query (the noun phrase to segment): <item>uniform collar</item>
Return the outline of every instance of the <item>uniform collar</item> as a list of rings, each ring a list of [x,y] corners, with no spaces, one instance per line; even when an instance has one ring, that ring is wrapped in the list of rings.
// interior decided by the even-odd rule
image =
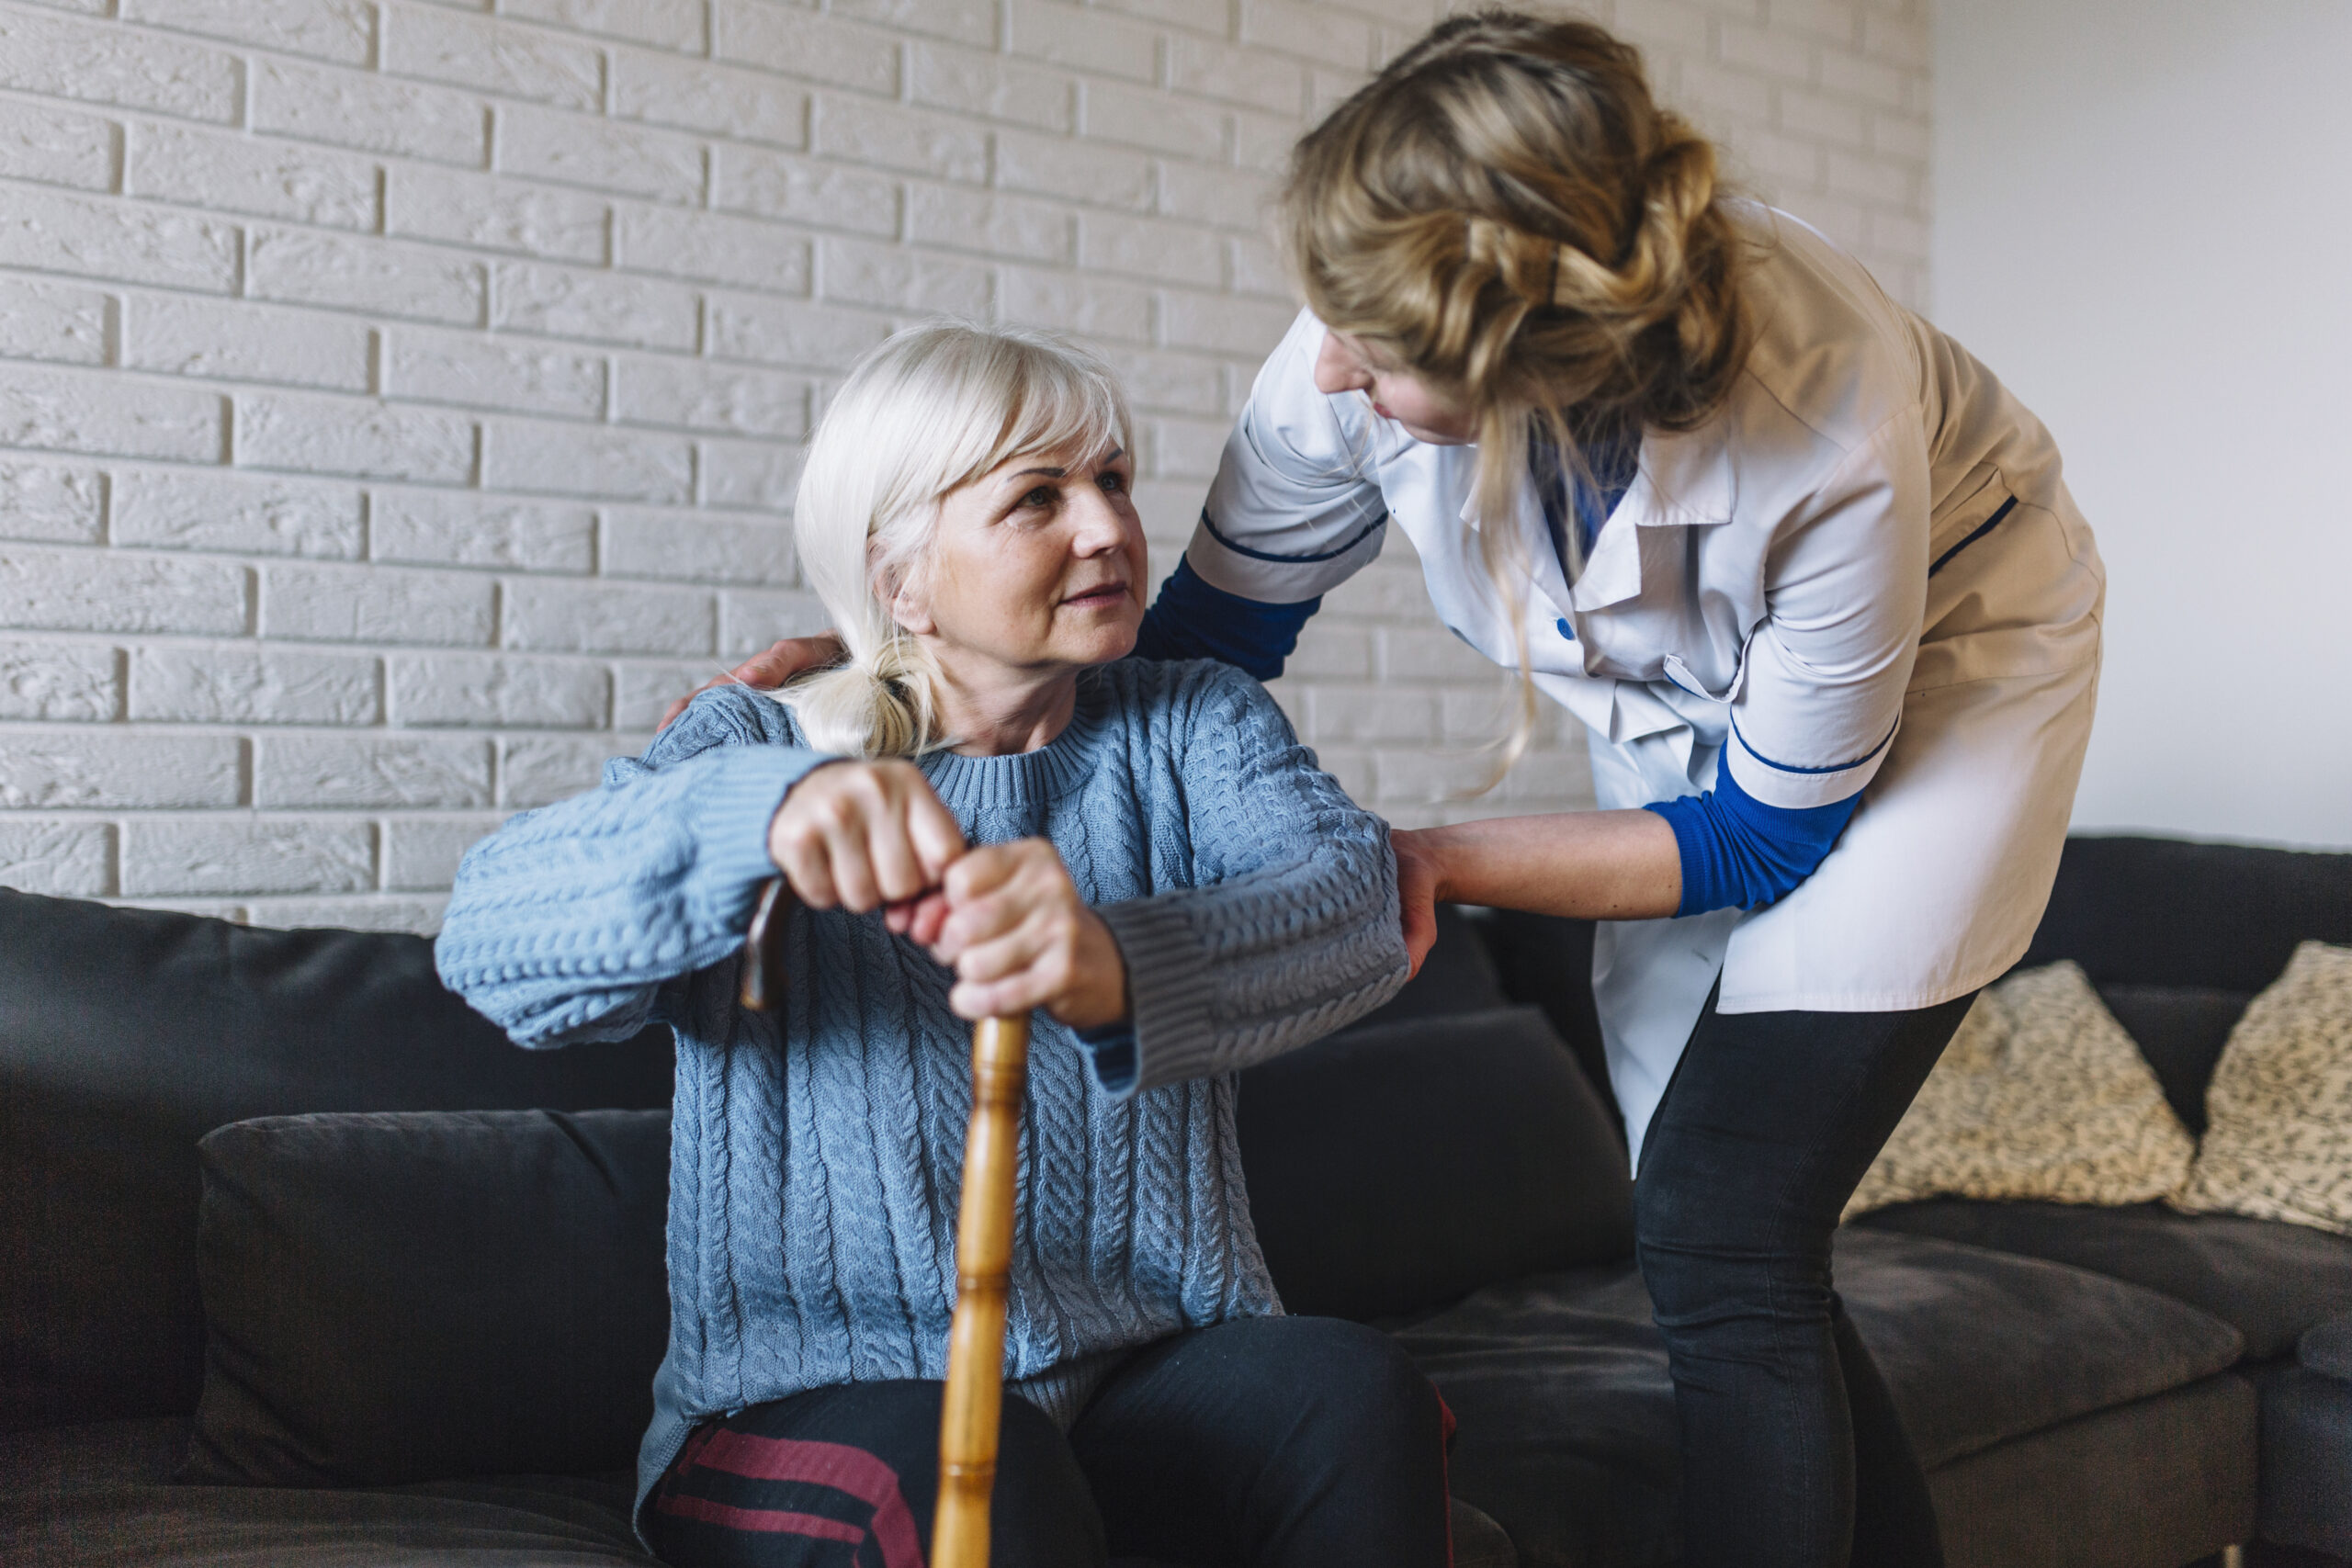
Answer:
[[[1636,478],[1599,533],[1591,554],[1571,591],[1570,603],[1577,612],[1595,610],[1638,596],[1643,591],[1643,551],[1639,530],[1655,527],[1714,525],[1731,520],[1736,500],[1736,475],[1728,454],[1728,422],[1721,412],[1692,432],[1645,432]]]

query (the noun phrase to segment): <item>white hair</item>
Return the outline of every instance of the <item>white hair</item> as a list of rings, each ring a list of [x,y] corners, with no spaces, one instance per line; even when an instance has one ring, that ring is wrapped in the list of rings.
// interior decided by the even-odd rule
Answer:
[[[918,755],[949,742],[938,730],[935,671],[922,646],[892,617],[888,600],[923,569],[944,495],[1020,455],[1077,451],[1094,456],[1128,445],[1129,414],[1114,372],[1094,355],[1045,332],[937,321],[899,331],[861,358],[833,398],[812,438],[796,497],[794,532],[801,566],[846,647],[846,662],[803,677],[779,692],[812,748],[854,757]]]

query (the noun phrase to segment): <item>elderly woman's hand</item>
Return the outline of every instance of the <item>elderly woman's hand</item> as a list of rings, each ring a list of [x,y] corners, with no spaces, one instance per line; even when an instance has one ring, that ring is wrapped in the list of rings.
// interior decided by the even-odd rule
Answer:
[[[830,761],[803,776],[789,791],[768,828],[769,854],[802,904],[811,908],[843,908],[858,913],[901,904],[941,886],[950,867],[966,850],[960,827],[914,763],[899,760]],[[895,930],[902,925],[903,915],[891,920]]]
[[[1034,838],[970,851],[948,870],[942,893],[925,898],[906,917],[904,930],[958,976],[949,1003],[960,1017],[1019,1016],[1041,1006],[1062,1023],[1082,1029],[1115,1024],[1127,1017],[1129,1007],[1124,958],[1109,928],[1081,897],[1054,846],[1043,838]]]

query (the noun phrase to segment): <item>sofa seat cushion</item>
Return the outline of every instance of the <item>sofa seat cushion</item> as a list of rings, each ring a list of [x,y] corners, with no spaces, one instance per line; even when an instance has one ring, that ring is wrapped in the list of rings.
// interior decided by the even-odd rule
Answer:
[[[292,1489],[173,1484],[169,1478],[188,1439],[188,1422],[163,1419],[101,1423],[0,1435],[0,1562],[68,1568],[256,1568],[331,1563],[339,1568],[588,1568],[596,1564],[654,1564],[631,1534],[628,1515],[633,1478],[625,1472],[590,1477],[503,1477],[375,1489]]]
[[[1451,1471],[1456,1494],[1497,1517],[1530,1564],[1667,1562],[1674,1556],[1678,1428],[1666,1355],[1639,1275],[1629,1264],[1538,1276],[1482,1291],[1399,1335],[1460,1420]],[[1850,1315],[1885,1375],[1923,1462],[1932,1468],[2058,1424],[2190,1384],[2234,1363],[2242,1337],[2222,1321],[2152,1291],[2041,1261],[1927,1239],[1848,1229],[1838,1236],[1835,1277]]]
[[[2259,1538],[2264,1541],[2328,1554],[2331,1559],[2352,1559],[2352,1385],[2295,1359],[2259,1368],[2254,1375],[2261,1401]]]
[[[589,1568],[605,1563],[660,1567],[632,1536],[628,1518],[635,1476],[627,1471],[591,1476],[521,1476],[432,1483],[384,1489],[288,1489],[173,1484],[170,1479],[190,1440],[189,1421],[153,1418],[0,1433],[0,1563],[62,1568],[279,1568],[283,1565],[332,1564],[340,1568]],[[1520,1568],[1510,1539],[1490,1517],[1457,1501],[1451,1519],[1453,1568]],[[1182,1565],[1123,1557],[1107,1568],[1185,1568]]]
[[[1856,1222],[1859,1228],[1929,1236],[2060,1262],[2162,1292],[2232,1324],[2245,1336],[2249,1358],[2264,1361],[2284,1355],[2311,1325],[2352,1311],[2352,1239],[2291,1224],[2233,1215],[2184,1215],[2154,1203],[2104,1209],[2032,1202],[1991,1202],[1941,1199],[1878,1211]]]

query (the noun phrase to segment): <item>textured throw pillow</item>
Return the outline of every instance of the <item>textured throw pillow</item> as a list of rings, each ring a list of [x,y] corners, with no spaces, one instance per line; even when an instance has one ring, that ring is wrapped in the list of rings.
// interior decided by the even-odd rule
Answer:
[[[1983,992],[1845,1211],[1847,1218],[1871,1209],[1938,1196],[2120,1205],[2164,1197],[2181,1187],[2194,1152],[2194,1143],[2166,1101],[2154,1074],[2075,964],[2065,962],[2009,976]]]
[[[2307,941],[2299,946],[2282,976],[2255,998],[2230,1037],[2207,1093],[2208,1127],[2188,1185],[2173,1202],[2187,1212],[2227,1212],[2352,1235],[2352,949]]]
[[[467,1475],[583,1472],[628,1468],[650,1414],[650,1384],[667,1337],[668,1302],[663,1264],[669,1113],[661,1110],[320,1114],[246,1120],[203,1138],[199,1265],[207,1332],[204,1382],[185,1480],[219,1484],[378,1485]]]

